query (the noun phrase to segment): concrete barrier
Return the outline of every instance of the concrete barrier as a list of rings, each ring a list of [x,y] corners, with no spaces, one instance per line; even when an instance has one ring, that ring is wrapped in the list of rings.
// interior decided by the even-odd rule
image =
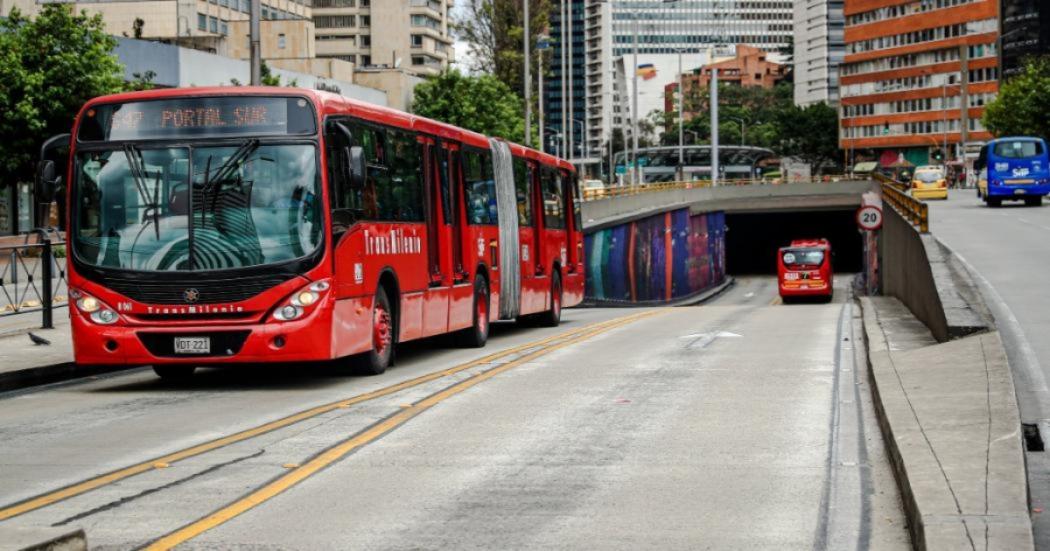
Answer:
[[[887,207],[884,214],[884,222],[879,242],[882,294],[895,297],[907,306],[915,316],[927,326],[939,343],[952,339],[989,329],[994,326],[981,300],[975,283],[960,262],[930,234],[921,234],[895,210]]]
[[[34,528],[1,528],[0,533],[0,551],[87,551],[88,547],[86,535],[82,529]]]

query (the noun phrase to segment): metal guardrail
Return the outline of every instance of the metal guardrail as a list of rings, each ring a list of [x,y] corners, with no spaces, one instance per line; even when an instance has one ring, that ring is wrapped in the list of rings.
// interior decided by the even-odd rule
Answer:
[[[53,328],[53,309],[68,305],[68,285],[64,258],[65,242],[61,240],[52,240],[54,233],[39,230],[35,233],[39,238],[37,243],[29,243],[29,235],[24,244],[0,246],[0,319],[9,316],[34,312],[42,312],[42,328]]]
[[[634,185],[605,187],[594,189],[583,189],[583,201],[591,201],[639,194],[681,189],[707,188],[712,187],[710,180],[659,182]],[[853,180],[854,179],[843,175],[828,175],[801,180],[793,180],[789,181],[752,179],[718,180],[718,187],[729,186],[762,185],[788,185],[800,183],[830,183]]]
[[[906,193],[907,186],[885,175],[875,173],[874,178],[882,184],[883,200],[923,233],[929,233],[929,221],[928,206],[925,202],[915,199]]]

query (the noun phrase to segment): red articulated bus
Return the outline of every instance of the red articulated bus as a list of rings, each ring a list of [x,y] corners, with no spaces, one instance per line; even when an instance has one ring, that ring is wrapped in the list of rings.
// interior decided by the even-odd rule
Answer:
[[[821,297],[830,302],[833,295],[833,272],[831,262],[831,247],[828,239],[808,239],[804,240],[793,240],[788,247],[781,247],[778,252],[778,280],[779,294],[786,303],[797,297]]]
[[[395,344],[454,331],[467,346],[484,346],[491,320],[533,318],[549,326],[559,324],[562,308],[583,300],[584,268],[580,197],[573,166],[557,157],[432,120],[322,92],[281,88],[198,88],[138,92],[95,98],[82,107],[74,126],[67,180],[69,267],[73,343],[76,363],[152,365],[160,377],[188,377],[198,365],[348,359],[368,373],[380,374],[392,363]]]

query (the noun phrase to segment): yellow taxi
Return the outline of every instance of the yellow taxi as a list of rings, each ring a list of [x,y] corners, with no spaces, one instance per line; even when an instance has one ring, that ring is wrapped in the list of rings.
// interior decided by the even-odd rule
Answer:
[[[924,200],[927,199],[947,199],[948,195],[947,182],[946,176],[943,167],[939,166],[927,165],[929,166],[921,166],[916,168],[912,177],[910,194],[916,199]]]

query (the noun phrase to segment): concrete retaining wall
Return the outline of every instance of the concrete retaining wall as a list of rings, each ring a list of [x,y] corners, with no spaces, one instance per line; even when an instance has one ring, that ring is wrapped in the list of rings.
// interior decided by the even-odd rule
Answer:
[[[921,234],[907,221],[891,208],[886,208],[879,244],[882,292],[899,300],[907,306],[915,316],[927,326],[939,343],[991,328],[993,324],[979,296],[976,285],[966,270],[950,252],[931,235]]]

